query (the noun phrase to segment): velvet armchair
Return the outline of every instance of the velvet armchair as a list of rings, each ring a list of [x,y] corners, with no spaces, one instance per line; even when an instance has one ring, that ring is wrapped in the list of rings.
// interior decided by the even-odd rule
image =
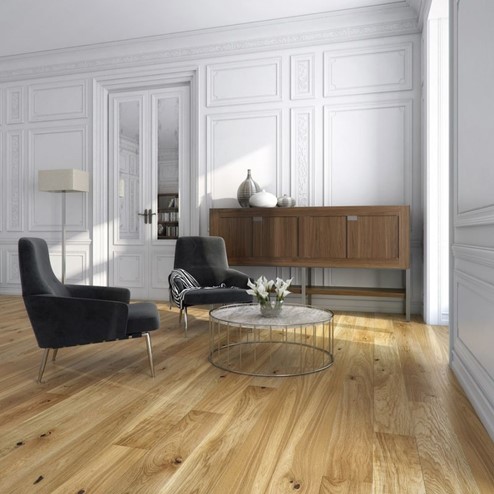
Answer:
[[[170,293],[170,299],[180,310],[180,321],[184,317],[184,328],[187,335],[187,307],[198,305],[207,305],[252,302],[252,296],[246,293],[249,277],[244,273],[229,267],[224,239],[220,237],[183,236],[178,238],[175,249],[174,268],[169,277]]]
[[[45,240],[37,238],[21,238],[18,243],[19,261],[23,300],[39,347],[44,349],[38,375],[38,382],[41,382],[50,350],[54,350],[53,361],[59,348],[133,338],[145,336],[151,374],[154,378],[154,369],[151,340],[149,332],[159,328],[160,324],[157,308],[154,303],[140,303],[130,304],[130,291],[125,288],[62,284],[56,277],[51,267],[48,248]]]

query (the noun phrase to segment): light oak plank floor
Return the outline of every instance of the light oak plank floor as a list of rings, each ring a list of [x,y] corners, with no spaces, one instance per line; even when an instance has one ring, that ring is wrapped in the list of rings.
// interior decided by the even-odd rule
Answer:
[[[0,295],[0,493],[115,494],[181,494],[388,493],[409,494],[430,493],[494,493],[494,446],[448,366],[448,328],[427,326],[416,319],[407,324],[401,316],[373,314],[337,314],[335,318],[335,364],[324,372],[298,377],[251,377],[221,371],[208,363],[208,312],[206,308],[191,309],[189,337],[185,339],[178,323],[178,312],[160,303],[161,329],[152,334],[157,377],[149,377],[144,340],[134,340],[62,349],[55,362],[48,361],[43,384],[35,383],[40,356],[21,298]]]

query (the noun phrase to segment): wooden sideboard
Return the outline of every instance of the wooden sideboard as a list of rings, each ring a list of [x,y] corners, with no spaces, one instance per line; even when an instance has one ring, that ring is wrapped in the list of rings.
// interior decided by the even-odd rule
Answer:
[[[302,286],[300,290],[303,296],[319,293],[327,294],[395,297],[405,299],[405,310],[408,321],[410,316],[410,206],[352,206],[346,207],[245,208],[210,209],[210,235],[220,236],[225,239],[229,263],[235,265],[302,267]],[[346,287],[316,287],[307,282],[307,268],[364,268],[399,269],[405,272],[405,289],[350,288]]]

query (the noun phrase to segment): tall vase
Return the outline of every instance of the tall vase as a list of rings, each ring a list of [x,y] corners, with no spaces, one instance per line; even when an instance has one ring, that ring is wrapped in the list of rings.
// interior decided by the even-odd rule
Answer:
[[[262,191],[259,186],[252,178],[251,175],[251,171],[249,168],[247,171],[247,178],[242,182],[238,188],[237,194],[237,198],[239,203],[241,207],[249,207],[249,197],[255,193]]]

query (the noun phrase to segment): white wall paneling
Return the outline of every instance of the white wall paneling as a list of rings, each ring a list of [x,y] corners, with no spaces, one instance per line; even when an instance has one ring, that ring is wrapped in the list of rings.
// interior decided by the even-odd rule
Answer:
[[[456,327],[454,335],[455,341],[455,352],[460,352],[464,358],[463,364],[468,370],[470,374],[476,376],[477,384],[487,396],[493,396],[494,390],[494,363],[491,350],[494,345],[494,334],[492,330],[492,307],[494,303],[494,285],[479,280],[465,273],[456,271],[454,279],[455,283],[454,287],[457,304],[455,308]],[[490,404],[494,409],[494,403]]]
[[[260,103],[281,101],[281,57],[267,59],[251,60],[210,65],[207,66],[207,106],[219,106],[252,103]]]
[[[251,169],[253,178],[262,188],[271,193],[277,195],[281,182],[281,112],[277,110],[271,111],[249,112],[209,115],[207,119],[207,136],[208,156],[207,171],[210,181],[209,191],[212,207],[238,207],[238,203],[236,198],[238,186],[246,178],[247,169]]]
[[[362,49],[354,49],[342,51],[328,51],[324,53],[324,97],[408,90],[412,89],[412,43],[407,43]]]
[[[309,99],[315,97],[315,56],[313,52],[308,54],[294,55],[290,56],[290,84],[291,98],[292,100],[301,99]]]
[[[72,82],[35,84],[29,86],[29,121],[34,122],[38,121],[59,120],[79,118],[83,118],[87,117],[87,85],[85,81],[76,81]]]
[[[411,101],[389,101],[387,102],[355,104],[346,106],[325,106],[324,139],[325,205],[337,206],[358,205],[376,205],[411,204],[411,177],[412,157],[411,153],[413,142],[411,119]]]
[[[89,256],[89,248],[88,244],[83,250],[81,245],[70,245],[67,250],[66,255],[66,275],[67,283],[76,284],[88,284],[90,281]],[[60,277],[61,275],[61,255],[60,257]]]
[[[5,251],[5,257],[6,269],[5,278],[4,282],[8,285],[14,284],[20,286],[20,275],[17,249],[13,249],[6,246]]]
[[[491,350],[494,345],[492,309],[494,302],[494,202],[492,192],[494,170],[492,166],[494,121],[494,103],[491,96],[494,67],[493,63],[476,63],[480,53],[485,53],[485,47],[492,45],[492,26],[494,22],[494,3],[481,0],[470,0],[466,2],[450,2],[450,25],[452,57],[452,80],[450,149],[452,166],[451,209],[451,223],[450,238],[452,257],[450,265],[450,279],[452,293],[450,327],[450,363],[457,377],[490,435],[494,440],[494,367]]]
[[[311,206],[314,202],[315,153],[315,107],[307,108],[291,108],[291,134],[290,138],[291,148],[291,194],[296,200],[297,206]]]
[[[7,185],[5,182],[4,177],[6,173],[6,168],[4,156],[4,147],[3,142],[4,138],[4,134],[2,131],[1,122],[0,124],[0,191],[1,195],[0,200],[0,232],[2,232],[3,228],[4,217],[6,209],[6,193]],[[1,100],[1,91],[0,93],[0,102]],[[0,116],[1,114],[1,106],[0,108]]]
[[[6,133],[7,144],[6,142],[6,176],[7,190],[5,191],[6,201],[5,207],[6,215],[6,230],[12,232],[23,231],[23,224],[25,197],[23,166],[24,144],[23,131],[10,131]]]
[[[24,92],[22,87],[11,87],[6,89],[6,124],[18,124],[23,123],[24,119],[24,100],[23,96]]]
[[[28,226],[30,231],[60,231],[61,225],[61,194],[38,191],[37,182],[38,171],[43,169],[74,168],[87,169],[86,156],[86,126],[67,126],[65,127],[53,127],[34,130],[29,131],[29,175],[28,179],[29,193],[29,217]],[[67,231],[87,231],[87,193],[67,193]]]

